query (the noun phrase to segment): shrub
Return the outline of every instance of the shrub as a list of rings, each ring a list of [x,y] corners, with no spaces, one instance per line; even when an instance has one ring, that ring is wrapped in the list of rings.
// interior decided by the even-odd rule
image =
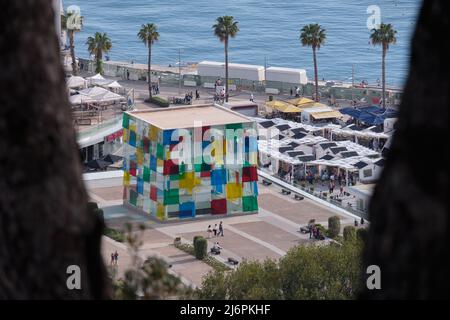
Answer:
[[[88,202],[87,204],[87,208],[88,212],[92,212],[97,209],[98,209],[98,206],[96,202]]]
[[[169,107],[170,103],[166,100],[160,97],[152,97],[152,98],[147,101],[154,104],[155,104],[161,107]]]
[[[356,231],[355,227],[351,226],[345,226],[343,230],[343,234],[345,242],[346,241],[354,241],[356,238]]]
[[[363,243],[365,243],[368,237],[368,230],[364,228],[359,228],[361,229],[357,229],[356,234],[358,238],[359,239],[363,241]]]
[[[193,241],[193,245],[195,246],[196,241],[201,238],[204,238],[202,236],[196,235],[198,236],[194,236]]]
[[[330,238],[334,238],[339,235],[340,231],[340,218],[337,216],[333,216],[328,219],[328,234]]]
[[[195,257],[200,260],[203,260],[207,254],[207,241],[204,237],[198,236],[195,238],[194,245]]]
[[[320,224],[316,224],[315,226],[317,230],[318,230],[320,234],[324,236],[328,234],[326,233],[328,233],[326,228]]]
[[[104,235],[118,242],[124,242],[125,240],[125,235],[121,232],[115,229],[106,227],[104,230]]]

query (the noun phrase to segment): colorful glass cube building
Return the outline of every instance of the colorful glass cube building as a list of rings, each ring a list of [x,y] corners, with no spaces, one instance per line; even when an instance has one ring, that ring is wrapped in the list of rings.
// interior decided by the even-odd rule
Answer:
[[[124,203],[161,220],[198,217],[205,215],[218,215],[247,214],[258,213],[257,134],[255,122],[240,114],[216,105],[201,105],[144,111],[124,112],[123,119],[124,162]]]

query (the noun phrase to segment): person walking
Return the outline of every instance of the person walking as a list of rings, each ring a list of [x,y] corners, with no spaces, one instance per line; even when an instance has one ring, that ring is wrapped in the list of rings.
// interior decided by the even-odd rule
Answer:
[[[196,100],[199,100],[200,99],[200,95],[198,89],[197,89],[195,93],[196,97]]]
[[[254,102],[254,97],[253,93],[251,93],[250,100],[252,102]]]
[[[212,228],[211,230],[211,225],[208,225],[207,231],[208,235],[208,238],[211,238]]]
[[[111,258],[110,265],[113,265],[115,261],[115,258],[114,253],[111,253]]]
[[[217,224],[215,224],[213,230],[213,234],[215,238],[217,235]]]
[[[114,256],[114,264],[117,265],[118,265],[118,259],[119,255],[117,251],[115,251]]]
[[[217,234],[223,237],[224,235],[224,233],[222,221],[220,221],[219,226],[219,234]]]
[[[293,90],[291,86],[290,91],[290,95],[292,98],[293,94]]]

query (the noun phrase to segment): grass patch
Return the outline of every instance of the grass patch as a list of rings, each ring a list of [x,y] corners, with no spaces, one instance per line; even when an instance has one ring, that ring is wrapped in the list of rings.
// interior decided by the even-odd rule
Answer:
[[[105,227],[103,234],[108,237],[118,242],[122,242],[121,243],[125,242],[125,237],[124,233],[118,230],[111,228]]]
[[[202,261],[203,261],[217,271],[229,271],[232,269],[208,254]],[[179,249],[193,256],[195,256],[195,250],[193,245],[187,244],[175,244],[174,246]]]
[[[170,105],[169,101],[166,100],[160,97],[153,97],[150,99],[148,99],[148,102],[155,104],[161,107],[169,107]]]

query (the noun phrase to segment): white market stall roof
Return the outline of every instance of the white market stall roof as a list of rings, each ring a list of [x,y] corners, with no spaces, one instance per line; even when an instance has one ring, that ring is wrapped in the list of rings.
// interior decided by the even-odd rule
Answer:
[[[337,167],[343,169],[352,171],[356,171],[360,169],[354,166],[357,163],[361,161],[370,164],[372,163],[372,160],[365,157],[353,157],[351,158],[337,159],[332,159],[328,160],[322,159],[311,161],[307,164],[316,165],[321,165],[333,167]]]
[[[122,84],[121,86],[117,81],[114,81],[106,85],[109,88],[115,89],[118,88],[122,88]]]
[[[330,123],[325,125],[312,125],[300,123],[292,121],[279,118],[267,119],[260,118],[256,117],[250,118],[258,123],[265,122],[269,120],[273,122],[274,124],[273,128],[279,125],[286,124],[290,126],[292,131],[292,129],[302,128],[308,132],[313,132],[320,131],[326,129],[338,129],[342,127],[339,125]]]
[[[105,78],[99,73],[91,77],[86,78],[89,80],[105,80]]]
[[[86,85],[86,80],[83,78],[79,76],[72,76],[66,80],[67,87],[71,89],[72,88],[76,88],[85,87]]]
[[[351,141],[332,141],[335,142],[338,147],[344,147],[349,151],[353,151],[357,152],[360,156],[369,157],[379,157],[380,155],[379,153],[371,149],[365,147],[359,144],[355,143]]]
[[[356,131],[358,130],[352,130],[349,128],[336,128],[331,130],[333,134],[339,134],[353,136],[369,138],[376,138],[374,139],[381,138],[388,139],[390,135],[380,132],[374,132],[370,130]]]
[[[93,87],[79,91],[79,94],[71,96],[69,99],[70,103],[73,104],[87,103],[96,102],[100,103],[120,101],[126,98],[101,87]]]

